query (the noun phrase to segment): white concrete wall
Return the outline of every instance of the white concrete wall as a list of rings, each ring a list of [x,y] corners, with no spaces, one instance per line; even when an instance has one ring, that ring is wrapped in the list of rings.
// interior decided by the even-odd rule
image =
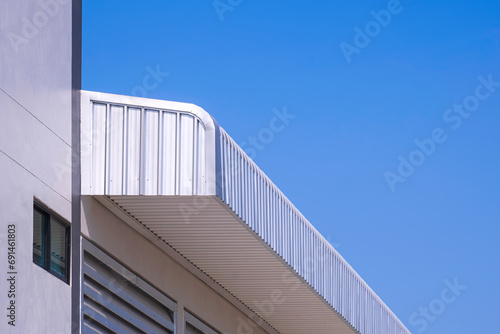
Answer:
[[[82,200],[82,235],[88,238],[112,255],[129,268],[186,309],[222,333],[227,334],[245,333],[262,334],[267,333],[256,325],[253,327],[249,326],[247,316],[240,311],[220,295],[146,238],[138,233],[106,208],[94,198],[85,196]],[[245,319],[245,323],[242,328],[238,320]]]
[[[70,162],[71,142],[71,0],[36,0],[20,1],[2,0],[0,15],[0,203],[0,304],[0,333],[70,333],[71,315],[70,286],[32,263],[33,217],[33,198],[38,198],[69,221],[71,214],[71,166]],[[10,223],[16,225],[16,327],[8,325],[6,315],[8,286],[6,281],[7,261],[7,227]]]

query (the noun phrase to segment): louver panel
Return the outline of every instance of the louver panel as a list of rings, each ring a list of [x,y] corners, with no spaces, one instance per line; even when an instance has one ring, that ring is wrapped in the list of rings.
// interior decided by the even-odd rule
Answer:
[[[83,283],[83,303],[82,307],[83,317],[83,333],[145,333],[149,334],[164,333],[174,333],[174,313],[175,303],[141,279],[130,272],[117,262],[112,259],[89,242],[85,240],[84,244]]]

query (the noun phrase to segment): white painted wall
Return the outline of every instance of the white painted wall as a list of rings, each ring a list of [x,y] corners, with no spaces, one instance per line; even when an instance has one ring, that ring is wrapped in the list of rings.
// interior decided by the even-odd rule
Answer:
[[[0,333],[70,333],[71,315],[70,286],[32,263],[33,198],[37,197],[69,221],[71,213],[71,172],[70,168],[71,130],[71,0],[39,0],[17,1],[7,0],[2,2],[0,16],[0,191],[0,299]],[[7,228],[8,224],[15,224],[17,233],[16,258],[16,327],[8,326],[6,314],[8,286],[5,273],[7,269]]]

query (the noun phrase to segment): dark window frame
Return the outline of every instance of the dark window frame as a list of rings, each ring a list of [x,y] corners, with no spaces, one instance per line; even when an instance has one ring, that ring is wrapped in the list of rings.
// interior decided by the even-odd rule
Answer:
[[[37,213],[42,216],[42,227],[41,225],[42,233],[42,247],[41,251],[43,255],[43,264],[35,261],[34,247],[32,254],[33,258],[32,259],[33,263],[50,273],[69,285],[70,279],[70,248],[71,224],[47,206],[35,198],[33,209],[33,214]],[[65,264],[65,269],[63,274],[60,273],[52,269],[51,262],[51,222],[59,223],[65,230],[64,239],[66,257],[64,262]],[[34,232],[34,224],[33,226],[33,233]]]

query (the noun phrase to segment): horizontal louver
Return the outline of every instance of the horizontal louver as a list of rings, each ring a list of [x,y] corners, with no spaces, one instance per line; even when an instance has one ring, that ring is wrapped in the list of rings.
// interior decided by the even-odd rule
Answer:
[[[83,317],[83,334],[90,334],[97,333],[101,334],[114,333],[145,333],[150,334],[174,332],[174,312],[167,305],[174,306],[173,302],[154,288],[132,273],[88,242],[85,243],[83,271],[84,275],[83,290],[83,303],[82,307]]]

